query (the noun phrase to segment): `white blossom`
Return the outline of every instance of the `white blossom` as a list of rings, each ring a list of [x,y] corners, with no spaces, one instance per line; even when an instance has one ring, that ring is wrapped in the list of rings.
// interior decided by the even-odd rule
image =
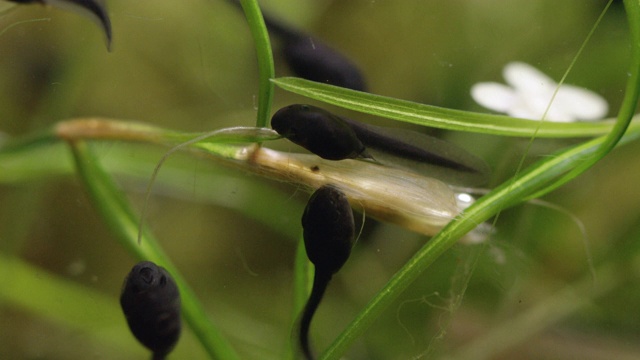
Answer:
[[[608,111],[608,103],[599,95],[586,89],[571,85],[561,85],[558,89],[558,85],[554,80],[530,65],[520,62],[510,62],[503,68],[503,77],[508,85],[492,82],[483,82],[475,84],[471,89],[471,96],[479,104],[489,109],[506,114],[513,117],[535,120],[540,120],[545,112],[557,87],[557,93],[549,110],[546,115],[545,120],[559,122],[592,121],[604,118]]]

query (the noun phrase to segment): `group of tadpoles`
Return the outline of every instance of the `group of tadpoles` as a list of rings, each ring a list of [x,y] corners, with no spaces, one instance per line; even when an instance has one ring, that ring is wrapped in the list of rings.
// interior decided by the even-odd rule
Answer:
[[[379,128],[335,115],[314,106],[297,104],[284,107],[275,113],[271,122],[273,128],[282,136],[326,160],[358,159],[408,168],[413,171],[427,165],[427,172],[436,173],[450,183],[468,184],[482,182],[481,178],[489,172],[484,162],[448,143],[416,133],[386,133]],[[312,194],[302,216],[303,237],[307,255],[315,270],[311,294],[297,322],[296,335],[300,353],[307,359],[313,358],[309,340],[310,323],[332,277],[347,261],[355,241],[355,227],[352,209],[345,194],[335,185],[325,184]],[[138,340],[153,353],[152,360],[164,359],[172,350],[180,337],[181,327],[179,289],[166,270],[149,261],[144,261],[135,265],[125,279],[120,298],[121,306],[131,331]],[[302,78],[366,92],[364,76],[353,62],[335,50],[307,34],[266,16],[265,22],[270,33],[280,38],[282,56],[294,73]],[[101,0],[8,0],[18,3],[37,3],[79,10],[97,20],[105,34],[109,49],[111,41],[111,27],[109,17]],[[239,0],[226,0],[239,7]]]
[[[343,266],[349,257],[355,240],[355,224],[352,210],[347,198],[340,190],[331,185],[325,185],[316,190],[311,196],[302,216],[303,237],[308,258],[315,267],[314,277],[311,294],[297,323],[297,333],[300,350],[306,359],[313,359],[309,341],[309,331],[312,318],[319,305],[332,276]],[[121,293],[120,302],[131,332],[143,345],[152,351],[152,360],[163,360],[176,344],[181,334],[180,297],[177,285],[165,269],[149,261],[142,261],[135,265],[126,277]]]

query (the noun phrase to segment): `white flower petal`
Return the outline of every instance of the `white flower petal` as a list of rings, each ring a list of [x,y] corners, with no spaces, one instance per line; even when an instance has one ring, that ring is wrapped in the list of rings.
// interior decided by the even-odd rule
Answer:
[[[508,115],[524,119],[535,120],[540,120],[544,115],[551,96],[550,94],[539,94],[537,95],[519,96],[512,107],[507,112]],[[545,119],[548,120],[558,122],[569,122],[574,121],[573,116],[564,111],[562,108],[556,106],[552,106],[547,113]]]
[[[604,98],[597,94],[586,89],[571,85],[563,85],[560,88],[555,99],[557,104],[563,108],[563,110],[579,120],[585,120],[590,121],[602,119],[608,114],[608,104]]]
[[[545,120],[553,122],[567,123],[576,121],[576,118],[571,114],[556,106],[552,106],[549,110],[546,115]],[[539,119],[543,117],[540,115]]]
[[[535,68],[525,63],[519,62],[510,62],[503,68],[503,76],[508,84],[514,87],[516,91],[524,95],[525,94],[545,93],[557,86],[557,84],[549,77]]]
[[[509,108],[511,108],[515,99],[516,95],[513,89],[505,85],[493,82],[481,82],[473,85],[471,89],[471,96],[477,103],[489,109],[499,112],[507,112]]]
[[[535,114],[530,111],[532,110],[528,108],[523,106],[518,106],[516,107],[510,108],[506,114],[512,117],[517,118],[529,120],[538,120],[539,118],[538,114]]]
[[[558,101],[555,100],[547,112],[547,109],[554,93],[550,91],[550,92],[535,94],[529,94],[523,97],[523,102],[525,102],[529,108],[531,113],[536,115],[534,119],[537,120],[541,120],[546,111],[545,121],[546,120],[557,122],[571,122],[575,120],[573,115],[565,110]]]
[[[495,83],[480,83],[473,86],[471,90],[472,96],[476,102],[490,109],[505,113],[513,117],[535,120],[541,120],[546,111],[545,120],[557,122],[571,122],[579,120],[595,120],[602,119],[608,113],[608,104],[604,99],[594,92],[578,87],[570,85],[559,86],[555,81],[535,68],[525,63],[519,62],[510,62],[503,68],[503,75],[506,81],[511,87]],[[557,88],[557,94],[549,108],[549,104]]]

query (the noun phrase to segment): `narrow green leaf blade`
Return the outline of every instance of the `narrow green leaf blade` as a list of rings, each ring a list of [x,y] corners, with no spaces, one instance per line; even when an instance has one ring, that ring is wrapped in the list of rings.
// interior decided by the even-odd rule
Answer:
[[[258,112],[256,126],[259,127],[265,127],[269,122],[271,107],[273,96],[273,85],[269,80],[275,77],[275,73],[272,50],[269,37],[263,17],[258,4],[256,0],[241,0],[241,4],[245,14],[254,42],[258,62],[259,78]]]
[[[285,90],[316,100],[355,111],[419,125],[457,131],[463,131],[505,136],[524,137],[532,137],[534,133],[538,137],[556,138],[573,137],[587,137],[605,134],[611,131],[614,122],[609,120],[600,122],[584,123],[558,123],[546,121],[539,125],[537,121],[513,118],[505,116],[479,113],[439,107],[347,89],[297,78],[287,77],[281,77],[271,81]]]

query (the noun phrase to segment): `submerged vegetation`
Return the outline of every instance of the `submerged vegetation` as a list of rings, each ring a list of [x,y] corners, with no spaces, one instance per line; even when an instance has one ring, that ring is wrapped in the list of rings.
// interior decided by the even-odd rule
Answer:
[[[113,0],[107,4],[112,32],[112,52],[105,51],[101,28],[72,13],[52,7],[6,4],[0,14],[0,304],[0,358],[141,359],[149,354],[131,335],[119,303],[122,280],[139,260],[149,260],[167,269],[179,287],[184,322],[181,338],[168,358],[271,359],[295,357],[295,324],[310,294],[312,270],[305,253],[300,220],[311,190],[328,182],[353,185],[342,188],[356,212],[355,222],[363,228],[346,264],[335,274],[311,325],[310,340],[317,358],[495,358],[526,354],[536,357],[580,357],[587,353],[603,359],[640,357],[640,319],[628,306],[639,302],[640,246],[638,173],[639,120],[632,120],[640,88],[640,6],[639,2],[519,1],[503,4],[479,2],[364,2],[263,0],[264,13],[279,17],[346,54],[362,68],[370,94],[297,79],[282,59],[283,39],[267,38],[255,0],[241,0],[247,19],[229,1],[132,3]],[[371,160],[320,161],[265,128],[275,110],[294,103],[309,103],[356,121],[431,133],[449,141],[485,160],[493,170],[486,189],[454,189],[417,174],[415,195],[393,177],[407,179]],[[609,112],[602,121],[565,123],[525,120],[487,113],[470,98],[473,83],[501,80],[502,66],[515,60],[529,63],[560,82],[589,89],[607,100]],[[229,128],[171,154],[158,172],[147,206],[145,192],[156,165],[169,148],[211,131]],[[428,201],[443,210],[442,194],[453,203],[436,225],[411,206]],[[469,208],[455,202],[454,190],[479,196]],[[476,244],[458,243],[479,225],[486,226]],[[390,197],[387,201],[363,191],[369,181]],[[139,244],[137,233],[143,207],[145,228]],[[300,162],[304,173],[286,172]],[[403,204],[390,210],[379,204]]]

